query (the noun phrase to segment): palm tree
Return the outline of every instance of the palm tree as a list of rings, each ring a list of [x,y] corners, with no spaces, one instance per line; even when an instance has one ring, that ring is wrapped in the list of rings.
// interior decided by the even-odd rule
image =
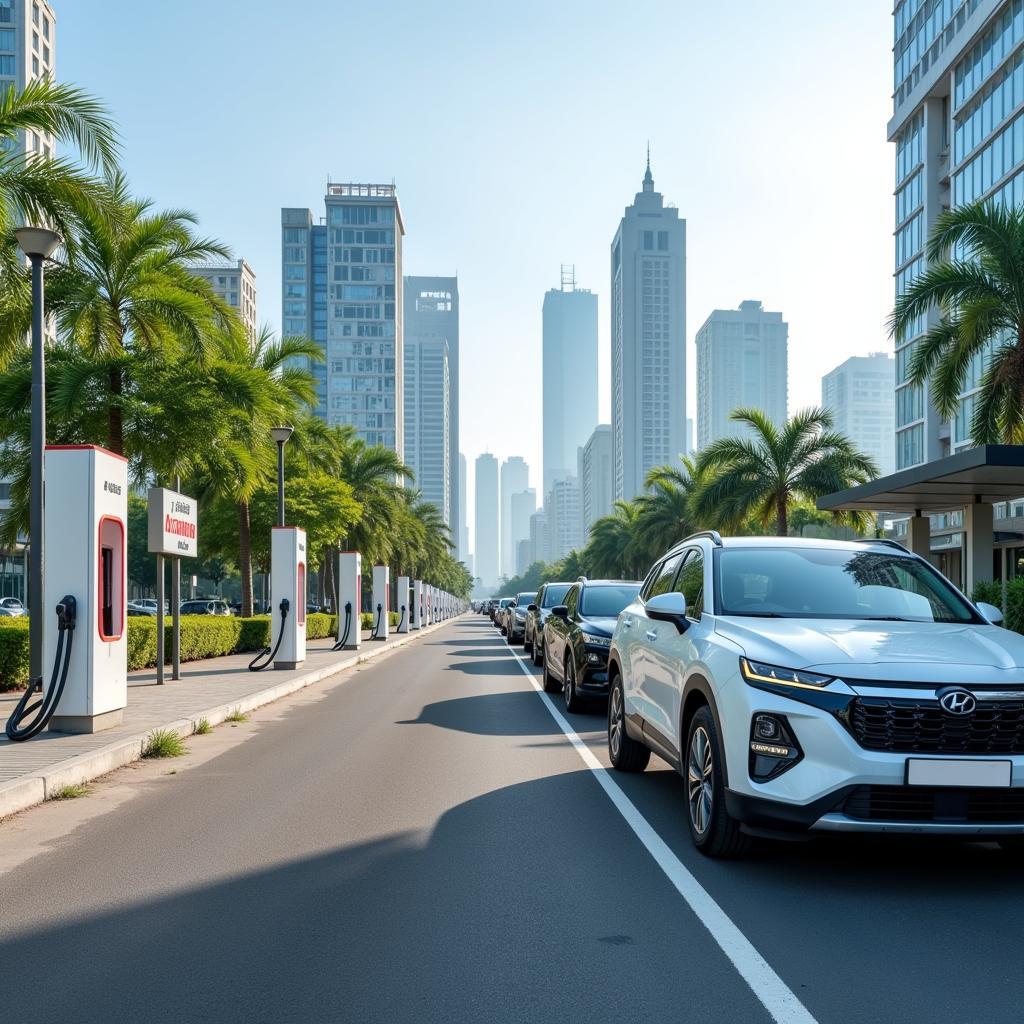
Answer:
[[[773,523],[778,536],[788,536],[788,510],[793,499],[808,501],[874,478],[879,473],[872,459],[857,450],[847,437],[833,430],[832,416],[821,408],[810,408],[797,413],[779,428],[759,409],[736,409],[729,418],[747,427],[752,437],[721,438],[700,452],[697,462],[698,473],[707,475],[694,494],[693,511],[698,520],[736,527],[751,515],[766,529]],[[849,513],[846,519],[863,524],[864,514]]]
[[[611,513],[598,519],[591,525],[588,542],[584,550],[585,561],[595,576],[611,578],[634,578],[639,575],[642,558],[638,557],[637,542],[639,508],[637,503],[617,500]]]
[[[898,343],[913,335],[924,316],[937,306],[941,318],[917,341],[908,377],[916,387],[930,381],[930,396],[944,417],[955,416],[969,374],[979,357],[985,364],[971,424],[971,434],[975,443],[1024,442],[1024,207],[1014,209],[986,201],[958,207],[939,215],[927,246],[928,267],[896,301],[889,326]]]
[[[694,530],[691,506],[699,475],[692,459],[684,456],[681,467],[665,466],[655,467],[649,471],[645,480],[645,491],[635,499],[638,513],[635,534],[636,546],[648,556],[647,561],[652,561]]]
[[[115,172],[103,188],[105,205],[98,205],[88,196],[73,202],[78,226],[69,263],[52,271],[48,280],[48,307],[56,317],[58,333],[96,360],[111,359],[107,389],[108,417],[107,447],[119,454],[123,453],[125,367],[117,359],[129,351],[163,352],[172,357],[184,353],[200,356],[215,333],[243,334],[236,313],[190,270],[197,261],[228,257],[230,251],[216,241],[194,235],[195,215],[181,209],[154,212],[150,201],[131,198],[125,177]]]

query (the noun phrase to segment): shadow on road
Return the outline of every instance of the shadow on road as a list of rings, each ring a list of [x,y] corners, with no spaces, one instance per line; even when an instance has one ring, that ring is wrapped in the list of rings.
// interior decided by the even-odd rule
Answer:
[[[492,694],[483,694],[441,701],[425,705],[417,719],[400,721],[395,724],[427,724],[476,735],[521,736],[561,734],[552,718],[540,708],[533,692],[522,691]]]

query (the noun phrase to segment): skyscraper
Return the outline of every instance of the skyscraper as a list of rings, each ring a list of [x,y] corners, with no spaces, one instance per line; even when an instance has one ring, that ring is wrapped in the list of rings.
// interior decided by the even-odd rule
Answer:
[[[512,495],[527,490],[529,483],[529,472],[527,463],[520,456],[513,456],[503,462],[501,468],[501,520],[500,571],[502,575],[513,575],[515,571],[516,552],[515,541],[512,534],[511,501]]]
[[[609,513],[613,505],[612,488],[612,430],[609,424],[600,424],[595,429],[579,453],[579,472],[581,543],[586,543],[590,527],[595,520]]]
[[[332,424],[350,424],[367,444],[381,444],[403,454],[403,293],[395,284],[401,281],[403,222],[394,184],[328,184],[325,199],[326,223],[315,223],[310,209],[282,208],[282,333],[304,335],[322,343],[326,360],[310,367],[317,380],[317,414]]]
[[[458,496],[461,492],[459,446],[459,294],[457,277],[440,277],[406,276],[404,280],[404,320],[403,340],[405,344],[416,338],[444,338],[447,343],[449,390],[448,410],[448,474],[450,485],[449,508],[442,510],[454,541],[458,545],[464,519],[459,506]],[[407,417],[411,410],[406,402]]]
[[[749,429],[730,420],[731,413],[739,407],[761,409],[776,425],[782,425],[787,418],[788,327],[779,312],[765,312],[760,301],[749,300],[740,303],[738,310],[714,310],[696,334],[697,360],[698,449],[724,437],[748,436]]]
[[[874,353],[867,356],[850,357],[822,378],[822,406],[832,414],[835,429],[850,438],[858,449],[873,458],[883,476],[894,472],[894,358],[886,353]]]
[[[22,91],[28,83],[44,77],[56,78],[56,16],[48,0],[0,0],[0,90],[5,94],[13,84],[16,92]],[[20,131],[16,152],[51,157],[55,156],[55,141],[52,135],[39,135],[32,131]]]
[[[894,6],[894,110],[887,134],[896,147],[895,240],[895,292],[898,297],[926,267],[925,245],[939,215],[946,209],[985,199],[1017,208],[1024,204],[1024,119],[1018,110],[1024,90],[1024,0],[897,0]],[[931,402],[928,387],[909,384],[909,369],[913,351],[926,331],[939,320],[938,309],[921,318],[912,334],[900,343],[895,354],[895,461],[897,471],[971,446],[970,421],[988,354],[973,360],[954,420],[945,420]]]
[[[485,587],[493,587],[499,579],[499,511],[498,460],[488,452],[477,457],[475,464],[475,525],[474,570],[475,576],[480,578]]]
[[[450,523],[452,499],[450,471],[450,360],[447,340],[441,335],[419,333],[405,336],[404,343],[404,459],[415,475],[415,483],[425,499],[438,509],[446,523]]]
[[[513,562],[511,572],[514,574],[520,572],[520,547],[523,541],[529,541],[531,516],[536,512],[537,505],[535,488],[528,488],[520,492],[512,493],[510,501],[510,541],[513,552]]]
[[[574,474],[578,448],[585,443],[598,419],[598,352],[597,297],[591,291],[576,288],[574,269],[563,266],[561,287],[546,292],[542,313],[543,339],[542,372],[543,407],[543,493],[547,492],[555,480]]]
[[[467,465],[465,455],[459,452],[458,459],[458,543],[458,558],[468,566],[470,557],[467,499]]]
[[[611,334],[612,370],[613,496],[628,499],[641,492],[646,472],[653,466],[674,462],[685,449],[686,391],[685,300],[686,262],[686,223],[673,206],[665,206],[662,194],[655,192],[649,159],[641,190],[626,209],[611,245]]]
[[[235,263],[222,265],[214,264],[196,266],[191,269],[193,273],[205,279],[220,298],[237,311],[251,345],[255,343],[259,329],[256,304],[256,286],[254,273],[245,260],[240,258]]]
[[[555,562],[575,548],[581,547],[580,518],[580,492],[576,476],[569,476],[555,481],[545,500],[545,510],[547,518],[547,537],[548,559]]]

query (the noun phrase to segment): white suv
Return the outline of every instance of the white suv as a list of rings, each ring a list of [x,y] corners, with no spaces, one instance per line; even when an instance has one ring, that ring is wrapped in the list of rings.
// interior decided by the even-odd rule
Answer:
[[[701,851],[719,856],[743,853],[751,835],[803,832],[902,832],[992,838],[1011,848],[1024,842],[1024,637],[998,627],[1002,614],[992,605],[972,604],[926,561],[891,541],[850,542],[778,538],[722,538],[710,531],[682,541],[653,567],[636,599],[619,617],[611,645],[608,744],[612,764],[621,771],[643,771],[653,750],[685,775],[691,837]]]

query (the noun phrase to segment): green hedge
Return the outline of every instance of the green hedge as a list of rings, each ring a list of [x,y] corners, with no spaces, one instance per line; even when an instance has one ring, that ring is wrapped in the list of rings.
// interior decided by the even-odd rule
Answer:
[[[23,688],[27,680],[29,665],[29,634],[27,617],[19,618],[0,618],[0,692],[8,690]]]

